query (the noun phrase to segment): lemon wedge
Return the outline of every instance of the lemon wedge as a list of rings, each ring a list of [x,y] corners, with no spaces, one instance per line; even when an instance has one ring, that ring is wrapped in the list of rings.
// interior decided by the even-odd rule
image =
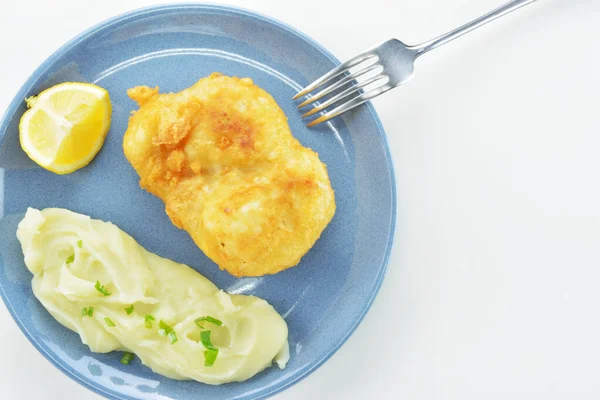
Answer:
[[[101,148],[110,126],[111,116],[111,105],[108,92],[104,89],[92,84],[73,82],[69,82],[56,85],[42,92],[37,96],[26,99],[27,105],[30,109],[24,113],[19,124],[21,146],[30,158],[42,167],[58,174],[67,174],[85,166],[91,161]]]

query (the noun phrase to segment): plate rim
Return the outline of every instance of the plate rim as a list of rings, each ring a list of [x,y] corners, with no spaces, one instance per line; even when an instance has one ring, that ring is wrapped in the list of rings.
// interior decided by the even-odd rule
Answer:
[[[271,24],[300,38],[315,48],[335,64],[341,64],[339,60],[322,45],[298,29],[273,17],[252,10],[230,5],[191,3],[175,3],[143,7],[119,14],[104,20],[83,31],[58,48],[37,67],[17,92],[0,119],[0,148],[5,138],[10,117],[15,114],[26,95],[32,88],[35,81],[56,61],[68,51],[90,36],[104,29],[148,14],[178,11],[193,11],[214,10],[228,13],[232,13]],[[394,165],[387,136],[373,104],[369,101],[365,103],[381,137],[390,179],[391,199],[391,221],[387,244],[381,265],[373,288],[363,308],[354,323],[337,344],[329,349],[325,355],[297,375],[286,380],[272,390],[250,397],[246,396],[241,399],[254,400],[265,399],[285,390],[302,380],[321,366],[341,348],[357,329],[370,309],[380,289],[386,274],[396,233],[397,211],[397,192]],[[0,281],[0,296],[13,319],[29,341],[52,365],[68,377],[84,387],[111,400],[135,400],[134,397],[114,391],[109,391],[92,380],[78,375],[73,369],[58,362],[38,341],[26,328],[8,302],[8,298]]]

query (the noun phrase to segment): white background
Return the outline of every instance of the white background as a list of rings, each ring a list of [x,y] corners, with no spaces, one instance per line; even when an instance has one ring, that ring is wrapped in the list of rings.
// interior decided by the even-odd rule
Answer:
[[[275,398],[279,400],[322,399],[600,399],[600,94],[600,2],[596,0],[541,0],[421,58],[412,82],[374,101],[388,135],[395,163],[399,198],[397,235],[387,277],[370,313],[346,345],[315,373]],[[499,5],[504,0],[371,0],[355,4],[351,2],[259,0],[226,2],[265,13],[295,26],[344,59],[385,39],[395,37],[412,44],[431,38]],[[107,18],[153,2],[140,0],[94,1],[69,0],[46,2],[0,0],[0,110],[4,110],[27,76],[58,47],[83,30]],[[0,309],[0,391],[2,399],[92,400],[100,398],[61,374],[30,345],[1,304]]]

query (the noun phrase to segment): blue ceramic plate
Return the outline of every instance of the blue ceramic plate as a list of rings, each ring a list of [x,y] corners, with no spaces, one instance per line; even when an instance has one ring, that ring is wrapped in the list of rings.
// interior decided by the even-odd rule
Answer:
[[[395,192],[393,170],[384,132],[373,108],[369,104],[316,128],[306,128],[291,98],[301,88],[339,63],[331,54],[303,34],[275,20],[246,11],[227,7],[199,5],[177,5],[144,9],[117,17],[85,32],[56,52],[33,74],[14,99],[0,123],[0,286],[5,304],[24,333],[42,354],[70,377],[110,399],[255,399],[267,397],[297,382],[323,363],[343,344],[364,317],[382,282],[393,238],[395,218]],[[138,85],[159,85],[162,92],[179,91],[214,71],[253,79],[261,87],[270,92],[288,116],[291,130],[303,145],[316,150],[327,165],[337,201],[337,212],[322,236],[297,267],[269,277],[236,279],[216,266],[194,244],[186,232],[175,228],[165,214],[163,202],[139,188],[138,177],[125,158],[121,146],[129,114],[136,106],[126,95],[126,89]],[[128,366],[120,365],[120,353],[93,354],[76,335],[56,322],[33,296],[30,286],[31,275],[24,265],[21,250],[15,235],[16,227],[27,208],[61,207],[115,223],[151,251],[191,266],[228,292],[257,295],[269,301],[285,318],[289,326],[291,359],[286,369],[270,368],[245,382],[211,386],[192,381],[179,382],[159,376],[137,361]],[[90,165],[71,174],[60,176],[37,167],[21,150],[18,139],[18,122],[25,109],[24,98],[64,81],[92,82],[109,90],[113,106],[113,122],[104,147]]]

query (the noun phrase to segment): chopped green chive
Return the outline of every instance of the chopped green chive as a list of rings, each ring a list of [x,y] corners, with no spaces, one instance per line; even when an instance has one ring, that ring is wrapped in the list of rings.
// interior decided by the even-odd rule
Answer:
[[[218,349],[209,349],[204,352],[205,360],[205,364],[203,364],[207,367],[212,367],[214,364],[218,355]]]
[[[81,311],[81,315],[83,316],[87,316],[91,317],[93,315],[94,307],[89,306],[91,307],[87,308],[84,307]]]
[[[209,331],[203,331],[200,333],[200,337],[201,341],[205,348],[209,349],[210,350],[216,350],[217,348],[212,343],[210,338],[211,334],[211,331],[207,330]]]
[[[125,352],[124,353],[120,361],[122,363],[120,364],[129,365],[132,360],[134,359],[134,355],[133,353]]]
[[[74,262],[75,257],[76,256],[73,255],[69,256],[66,260],[66,264],[69,264]]]
[[[108,317],[105,317],[104,319],[107,325],[107,326],[111,327],[115,327],[116,326],[112,320]]]
[[[160,320],[159,324],[159,328],[160,328],[158,332],[159,335],[166,336],[173,331],[172,327],[171,327],[162,320]]]
[[[210,316],[206,316],[198,318],[195,321],[196,325],[203,329],[204,329],[204,326],[200,324],[200,323],[204,321],[215,324],[215,325],[220,326],[222,325],[222,321]]]
[[[82,248],[83,243],[82,240],[78,240],[77,245],[79,248]]]
[[[148,314],[146,315],[145,316],[145,326],[147,329],[151,329],[152,327],[152,321],[156,320],[155,319],[152,315]]]
[[[203,346],[208,349],[204,352],[205,358],[205,366],[212,367],[218,355],[218,348],[213,345],[210,338],[211,334],[211,331],[202,331],[200,334],[200,338]]]
[[[129,315],[134,311],[134,306],[132,305],[129,307],[125,308],[125,312]]]
[[[104,296],[108,296],[111,295],[111,291],[110,293],[104,286],[103,284],[102,286],[98,280],[95,285],[96,290],[103,294]]]
[[[164,336],[168,336],[171,344],[173,344],[178,341],[176,334],[172,327],[171,327],[166,323],[162,320],[160,320],[158,334]]]

